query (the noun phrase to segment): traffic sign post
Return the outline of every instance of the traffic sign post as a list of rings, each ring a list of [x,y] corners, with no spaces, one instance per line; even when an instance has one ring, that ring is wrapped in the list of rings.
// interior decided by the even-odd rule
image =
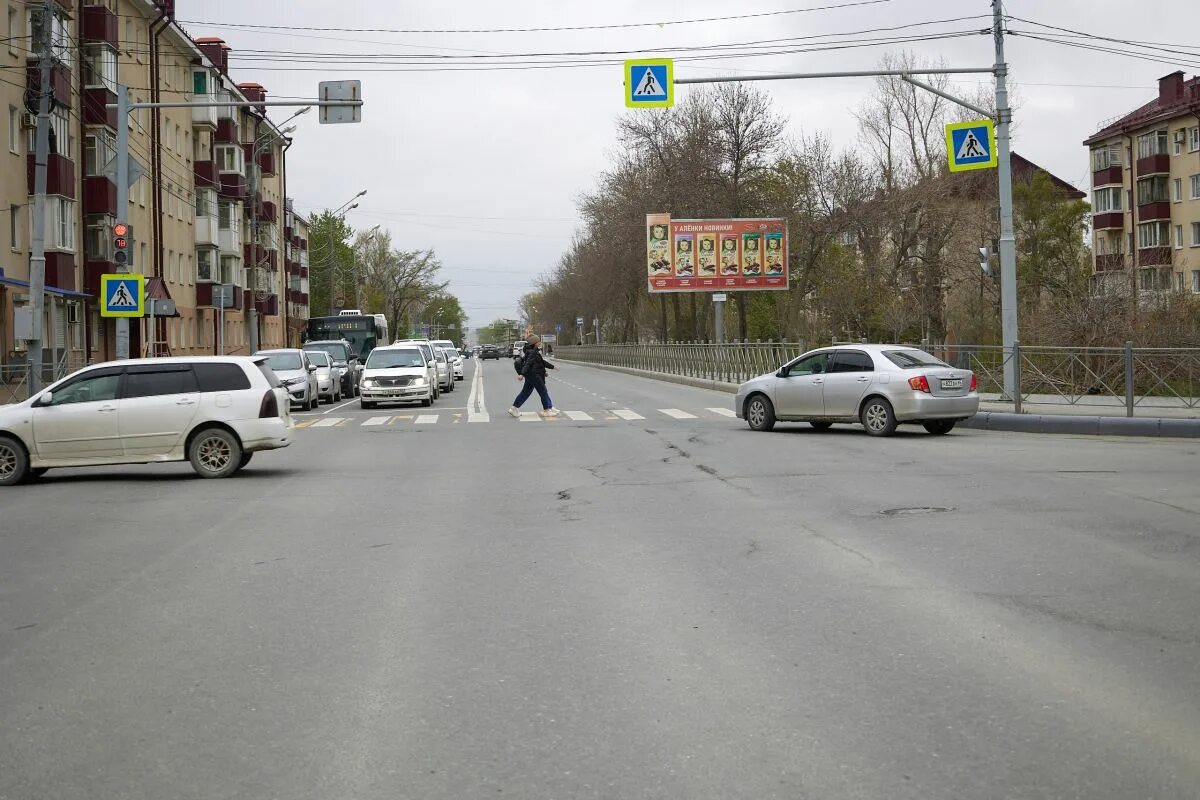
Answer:
[[[624,61],[625,103],[628,108],[646,108],[669,107],[674,104],[673,60],[669,59],[639,59]]]
[[[100,316],[108,318],[132,318],[145,316],[145,285],[143,276],[120,273],[101,275],[100,290],[101,295]]]
[[[945,131],[949,171],[954,172],[995,168],[998,164],[997,150],[995,146],[995,134],[993,121],[989,119],[945,125]]]

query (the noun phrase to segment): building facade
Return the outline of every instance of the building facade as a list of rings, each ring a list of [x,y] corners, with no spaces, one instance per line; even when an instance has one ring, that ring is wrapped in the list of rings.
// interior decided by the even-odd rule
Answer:
[[[111,230],[118,217],[115,163],[117,118],[113,109],[118,85],[128,86],[132,102],[216,102],[219,106],[136,110],[129,117],[130,156],[143,174],[130,188],[128,209],[133,241],[131,271],[147,276],[147,296],[175,301],[176,315],[131,324],[131,355],[242,354],[288,343],[307,317],[306,231],[287,210],[285,154],[290,141],[267,116],[265,106],[233,106],[233,102],[265,103],[268,91],[257,83],[238,82],[229,72],[229,45],[217,38],[192,39],[174,20],[174,0],[54,0],[51,141],[47,183],[45,360],[59,372],[115,356],[114,321],[99,318],[98,295],[101,274],[115,272]],[[0,58],[10,70],[0,77],[0,107],[6,111],[5,151],[0,152],[0,209],[8,221],[0,235],[0,364],[22,363],[27,355],[14,327],[14,309],[28,303],[29,253],[32,207],[35,112],[40,80],[35,44],[41,3],[0,0],[7,14],[8,45],[0,44]]]
[[[1183,72],[1174,72],[1160,79],[1157,98],[1105,126],[1085,141],[1090,151],[1092,178],[1094,272],[1098,289],[1108,291],[1135,291],[1148,294],[1175,291],[1200,294],[1200,76],[1186,81]]]

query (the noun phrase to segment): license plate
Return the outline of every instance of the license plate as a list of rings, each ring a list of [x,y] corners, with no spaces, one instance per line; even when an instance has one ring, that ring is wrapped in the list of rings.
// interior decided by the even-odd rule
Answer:
[[[945,390],[948,389],[961,389],[964,385],[962,379],[941,379],[941,388]]]

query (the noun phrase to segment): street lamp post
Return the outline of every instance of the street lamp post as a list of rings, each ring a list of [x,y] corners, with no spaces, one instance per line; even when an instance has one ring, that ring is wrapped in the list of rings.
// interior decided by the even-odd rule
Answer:
[[[364,189],[359,192],[332,212],[330,214],[327,224],[328,232],[326,246],[329,251],[326,256],[326,265],[329,273],[328,282],[327,315],[333,316],[334,296],[334,281],[336,248],[333,241],[334,232],[333,223],[335,219],[344,218],[345,214],[358,207],[358,203],[354,201],[366,194],[368,190]]]
[[[357,249],[352,250],[352,273],[355,279],[355,300],[357,309],[362,310],[362,292],[361,294],[362,282],[361,277],[358,272],[357,259]],[[374,239],[380,225],[375,225],[371,230],[363,243],[364,246]]]

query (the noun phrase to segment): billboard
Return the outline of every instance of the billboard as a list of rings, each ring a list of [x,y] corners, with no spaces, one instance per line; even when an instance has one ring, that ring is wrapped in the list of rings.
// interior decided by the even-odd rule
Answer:
[[[647,279],[649,292],[714,292],[748,290],[785,290],[789,288],[787,223],[783,218],[689,220],[673,220],[669,214],[650,214],[646,216],[647,246]]]

